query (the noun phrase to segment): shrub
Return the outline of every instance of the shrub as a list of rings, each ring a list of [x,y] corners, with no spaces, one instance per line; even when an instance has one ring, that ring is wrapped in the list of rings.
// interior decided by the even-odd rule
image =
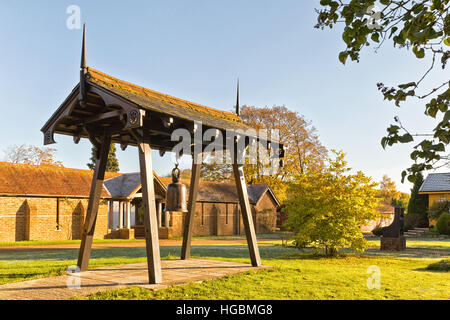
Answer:
[[[437,231],[442,235],[450,235],[450,213],[442,213],[438,220],[436,224]]]
[[[417,227],[427,227],[428,225],[428,218],[422,215],[412,214],[406,214],[404,219],[404,230],[407,231],[413,229]]]
[[[443,271],[447,272],[450,271],[450,260],[441,260],[441,261],[434,263],[431,264],[426,267],[427,270],[436,271]]]
[[[381,236],[382,234],[382,228],[381,226],[377,226],[372,230],[372,234],[376,236]]]
[[[429,209],[428,213],[428,217],[431,219],[438,220],[441,214],[445,212],[449,212],[450,206],[450,205],[449,201],[437,201],[433,203],[433,204]]]

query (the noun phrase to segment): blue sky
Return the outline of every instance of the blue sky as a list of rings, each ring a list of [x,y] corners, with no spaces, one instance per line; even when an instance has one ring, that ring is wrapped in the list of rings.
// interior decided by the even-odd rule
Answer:
[[[412,145],[400,146],[383,151],[379,141],[396,114],[412,132],[429,132],[435,123],[423,115],[424,105],[417,101],[406,104],[400,109],[383,100],[376,88],[376,83],[394,84],[418,79],[427,67],[405,52],[393,49],[390,42],[376,54],[371,47],[364,52],[360,63],[353,63],[343,66],[337,60],[338,53],[344,46],[339,33],[340,28],[322,31],[313,28],[317,17],[313,9],[319,6],[317,1],[280,0],[214,1],[30,1],[0,2],[1,71],[0,76],[0,97],[2,113],[0,120],[0,160],[4,149],[13,144],[29,144],[42,145],[41,127],[75,86],[78,80],[81,40],[81,30],[71,30],[66,27],[67,14],[66,10],[69,5],[78,5],[81,10],[81,19],[87,23],[87,55],[88,65],[119,78],[145,87],[223,110],[231,110],[235,101],[236,77],[241,79],[241,104],[260,106],[284,105],[312,120],[325,147],[345,150],[350,167],[363,171],[378,181],[384,173],[395,179],[400,190],[409,191],[410,185],[400,183],[400,171],[410,165],[409,155]],[[57,158],[67,167],[85,168],[90,156],[90,143],[86,140],[75,146],[70,137],[56,135]],[[125,151],[117,150],[121,172],[138,171],[137,149],[129,148]],[[162,158],[154,152],[155,170],[160,174],[167,174],[174,164],[169,154]],[[437,82],[444,81],[444,73],[437,71],[433,74]]]

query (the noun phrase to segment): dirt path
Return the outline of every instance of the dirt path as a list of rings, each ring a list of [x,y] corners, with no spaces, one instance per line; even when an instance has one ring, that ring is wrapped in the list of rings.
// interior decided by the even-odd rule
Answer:
[[[5,253],[32,252],[33,251],[60,250],[80,249],[80,244],[55,244],[53,245],[38,245],[16,246],[0,247],[0,254]],[[137,242],[109,243],[93,243],[93,249],[122,248],[130,248],[145,247],[145,241],[141,241]],[[247,243],[245,239],[234,239],[230,240],[192,240],[192,245],[246,245]],[[162,239],[159,241],[161,247],[168,246],[182,246],[182,240],[172,240]],[[260,239],[260,241],[270,241],[270,239]]]

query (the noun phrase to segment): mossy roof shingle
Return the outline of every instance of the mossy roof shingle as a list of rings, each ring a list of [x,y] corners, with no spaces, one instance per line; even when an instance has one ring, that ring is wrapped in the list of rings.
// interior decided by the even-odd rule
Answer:
[[[82,197],[88,197],[92,181],[93,171],[87,170],[66,168],[54,166],[43,166],[0,162],[0,194],[7,195],[28,195],[41,196]],[[108,172],[105,175],[105,179],[112,178],[121,174]],[[110,196],[104,187],[101,196],[106,198]]]
[[[234,113],[220,110],[178,98],[149,89],[124,81],[90,67],[89,66],[86,79],[90,82],[98,85],[138,105],[144,109],[167,114],[184,119],[195,121],[200,121],[204,124],[222,129],[241,129],[245,130],[250,128]]]

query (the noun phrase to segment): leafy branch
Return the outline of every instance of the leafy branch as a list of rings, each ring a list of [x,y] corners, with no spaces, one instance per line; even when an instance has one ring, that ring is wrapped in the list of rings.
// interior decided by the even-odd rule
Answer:
[[[385,100],[391,101],[398,107],[408,99],[413,98],[421,100],[428,99],[425,103],[425,115],[436,119],[441,113],[442,119],[433,130],[433,134],[425,134],[433,138],[424,140],[415,146],[411,154],[414,164],[402,172],[402,179],[408,176],[408,180],[413,182],[418,172],[444,166],[449,164],[449,156],[446,152],[446,147],[450,140],[450,113],[449,109],[450,93],[450,80],[434,85],[432,89],[422,93],[418,93],[424,80],[431,78],[430,73],[439,64],[444,71],[450,58],[450,31],[449,0],[424,0],[420,1],[406,0],[352,0],[345,3],[342,1],[320,0],[321,10],[316,9],[318,16],[318,21],[315,27],[319,29],[331,28],[338,23],[345,23],[342,37],[347,48],[339,53],[339,59],[341,63],[345,64],[349,57],[353,61],[359,62],[361,50],[372,44],[376,45],[375,52],[387,41],[391,41],[393,46],[413,53],[417,59],[422,60],[429,54],[431,58],[431,64],[418,81],[414,81],[394,86],[386,86],[381,82],[377,84],[378,89],[383,95]],[[413,136],[401,125],[392,125],[387,129],[388,135],[383,137],[381,143],[383,148],[399,143],[409,143],[414,141]]]

